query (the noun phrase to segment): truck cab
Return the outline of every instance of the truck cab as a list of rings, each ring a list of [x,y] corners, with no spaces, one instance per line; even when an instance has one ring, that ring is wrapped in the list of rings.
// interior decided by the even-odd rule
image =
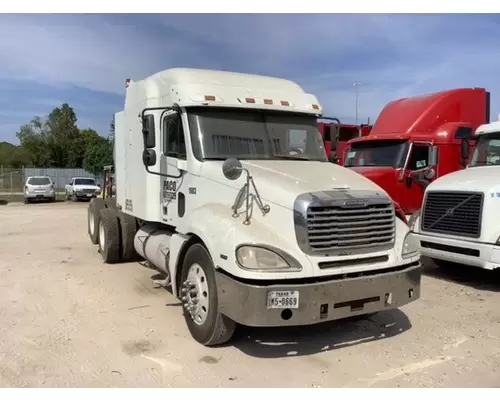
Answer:
[[[368,136],[350,140],[344,158],[344,166],[357,172],[372,180],[385,189],[402,208],[407,215],[411,215],[421,208],[425,187],[435,179],[463,168],[467,163],[469,154],[462,152],[463,142],[472,150],[475,138],[473,133],[477,127],[489,121],[490,95],[484,88],[460,88],[425,95],[395,100],[385,106]]]
[[[421,254],[432,258],[438,266],[450,267],[456,264],[464,264],[489,270],[500,268],[500,227],[498,223],[500,216],[500,183],[498,178],[500,173],[500,120],[480,126],[475,132],[476,144],[467,168],[447,175],[436,180],[427,187],[422,208],[411,227],[420,243]]]
[[[294,82],[278,78],[221,71],[174,68],[137,81],[127,81],[124,110],[115,114],[115,153],[116,203],[95,198],[89,206],[89,235],[107,264],[130,260],[134,252],[146,265],[162,274],[158,284],[169,288],[182,304],[185,322],[193,338],[208,347],[230,340],[237,324],[258,327],[309,325],[356,315],[370,314],[411,303],[420,297],[421,268],[418,247],[406,224],[397,217],[392,198],[381,188],[360,174],[328,161],[316,120],[323,115],[317,97],[306,92]]]
[[[341,123],[337,118],[321,118],[318,123],[318,127],[323,139],[326,155],[331,161],[343,165],[344,161],[343,157],[349,141],[354,138],[363,137],[367,136],[370,133],[372,126],[368,124],[354,125]]]

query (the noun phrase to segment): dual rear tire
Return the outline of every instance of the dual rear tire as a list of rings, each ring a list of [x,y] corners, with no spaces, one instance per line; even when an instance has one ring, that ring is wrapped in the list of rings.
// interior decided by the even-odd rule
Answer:
[[[116,209],[115,204],[100,198],[93,198],[89,204],[88,211],[88,233],[92,244],[98,245],[101,254],[105,263],[110,263],[127,262],[140,259],[134,248],[134,238],[137,231],[137,223],[135,218]]]

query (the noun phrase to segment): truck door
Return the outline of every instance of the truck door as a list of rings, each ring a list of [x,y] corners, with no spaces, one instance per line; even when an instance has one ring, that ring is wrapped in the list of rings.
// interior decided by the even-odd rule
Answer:
[[[433,168],[435,177],[436,173],[435,168],[438,162],[434,159],[437,155],[433,155],[433,147],[431,143],[423,142],[412,143],[403,174],[403,178],[401,190],[404,190],[404,201],[402,205],[407,214],[412,214],[421,208],[424,193],[426,186],[435,178],[427,179],[426,175]]]
[[[182,186],[185,171],[179,168],[179,163],[185,162],[186,158],[186,148],[181,116],[175,112],[168,112],[164,117],[162,125],[163,150],[160,158],[161,166],[161,172],[168,177],[161,177],[161,213],[164,221],[175,226],[178,220],[184,216],[185,208],[185,195]]]

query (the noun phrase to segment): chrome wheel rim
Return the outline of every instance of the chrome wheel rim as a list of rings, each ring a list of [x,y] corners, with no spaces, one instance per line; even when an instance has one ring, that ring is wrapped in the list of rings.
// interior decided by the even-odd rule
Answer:
[[[207,319],[209,308],[209,292],[207,280],[205,273],[201,266],[196,263],[189,268],[188,275],[181,288],[183,306],[190,316],[193,321],[198,325],[202,325]]]

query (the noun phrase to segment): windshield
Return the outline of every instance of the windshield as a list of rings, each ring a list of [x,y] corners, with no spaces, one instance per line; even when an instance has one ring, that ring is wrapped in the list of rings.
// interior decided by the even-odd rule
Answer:
[[[225,159],[229,157],[235,157],[239,159],[259,160],[278,159],[303,160],[327,161],[321,135],[317,127],[316,117],[289,113],[254,110],[219,109],[209,108],[196,108],[189,111],[188,117],[194,154],[199,159]]]
[[[81,178],[83,179],[75,179],[75,185],[95,185],[95,180],[93,179],[86,178],[86,179]]]
[[[376,140],[371,141],[364,141],[352,143],[343,166],[350,167],[377,166],[388,166],[396,168],[403,167],[408,147],[408,141],[404,140]]]
[[[469,167],[473,167],[489,165],[500,165],[500,132],[493,132],[495,133],[485,134],[479,136],[470,161]]]
[[[47,177],[33,177],[28,180],[28,184],[33,185],[46,185],[51,184],[51,180]]]

